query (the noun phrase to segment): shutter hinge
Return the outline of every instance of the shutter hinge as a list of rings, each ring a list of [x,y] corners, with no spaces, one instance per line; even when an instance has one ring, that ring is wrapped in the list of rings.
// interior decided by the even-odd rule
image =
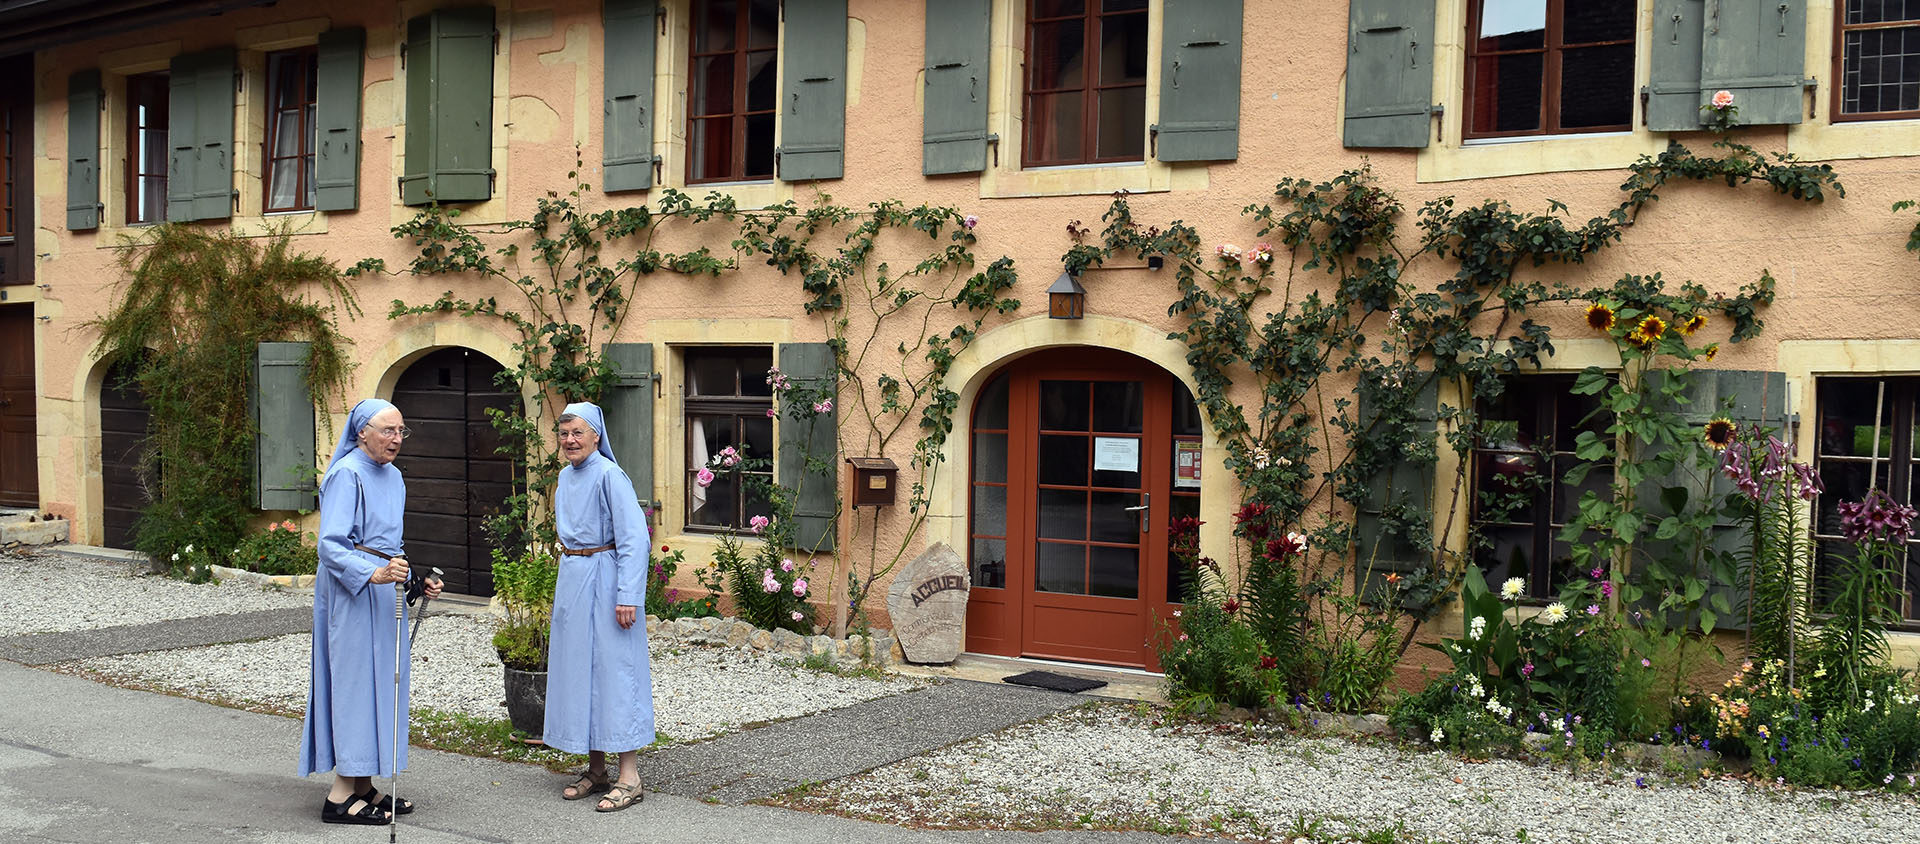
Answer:
[[[1430,107],[1430,112],[1436,123],[1434,131],[1435,135],[1434,141],[1438,142],[1443,139],[1444,131],[1444,121],[1445,105],[1443,104],[1432,104]]]
[[[1639,93],[1641,125],[1648,126],[1648,111],[1650,107],[1650,101],[1651,91],[1650,86],[1642,86]]]
[[[500,33],[497,28],[492,31],[492,46],[493,54],[497,56],[500,54]]]
[[[400,46],[399,52],[400,64],[401,69],[404,71],[407,67],[408,47],[407,43],[403,41]]]
[[[663,5],[657,5],[655,9],[656,18],[659,23],[660,35],[664,37],[668,34],[667,27],[667,8]]]
[[[993,154],[993,165],[997,168],[999,165],[1000,136],[996,133],[989,133],[986,137],[986,141]]]
[[[1157,139],[1161,129],[1157,123],[1149,125],[1149,158],[1157,157]]]
[[[659,155],[653,155],[651,161],[655,183],[660,182],[663,177],[662,173],[663,169],[663,156]]]
[[[1818,80],[1817,77],[1808,77],[1803,80],[1803,88],[1808,95],[1808,118],[1812,119],[1816,118],[1816,111]]]

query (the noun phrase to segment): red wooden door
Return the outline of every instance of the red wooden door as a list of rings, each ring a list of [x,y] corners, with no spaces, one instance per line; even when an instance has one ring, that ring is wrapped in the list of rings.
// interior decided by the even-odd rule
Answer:
[[[1016,363],[982,389],[972,428],[970,550],[975,580],[968,611],[968,648],[973,651],[1157,668],[1151,641],[1155,626],[1171,617],[1167,532],[1169,517],[1198,505],[1195,494],[1172,495],[1173,443],[1180,431],[1175,413],[1192,402],[1168,373],[1138,358],[1110,350],[1076,349],[1035,354]]]
[[[33,305],[0,306],[0,506],[35,508],[39,506],[38,493],[36,437],[36,404],[33,315]]]

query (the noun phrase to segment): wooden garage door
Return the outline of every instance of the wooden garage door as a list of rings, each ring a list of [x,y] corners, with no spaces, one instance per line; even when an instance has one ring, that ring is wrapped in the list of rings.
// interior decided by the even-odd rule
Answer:
[[[0,506],[38,508],[38,494],[36,438],[36,400],[34,356],[33,305],[28,305],[0,306]]]
[[[395,462],[406,478],[408,504],[405,517],[405,547],[410,561],[415,567],[435,566],[443,569],[449,591],[489,597],[493,592],[490,560],[491,546],[483,529],[486,516],[497,513],[512,490],[513,463],[495,452],[500,440],[485,412],[490,407],[517,413],[519,399],[495,386],[494,378],[504,367],[482,354],[468,349],[453,348],[436,351],[410,366],[399,379],[392,401],[401,410],[412,433]]]
[[[101,394],[101,444],[104,546],[131,550],[134,546],[134,526],[150,499],[150,490],[157,489],[157,478],[147,476],[141,465],[142,455],[148,434],[150,411],[144,395],[129,376],[134,368],[130,363],[111,367],[105,378]]]

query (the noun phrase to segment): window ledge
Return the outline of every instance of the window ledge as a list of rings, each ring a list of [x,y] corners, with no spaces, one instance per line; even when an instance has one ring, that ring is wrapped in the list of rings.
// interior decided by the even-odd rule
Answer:
[[[980,192],[981,198],[1004,198],[1091,195],[1108,195],[1122,191],[1130,193],[1158,193],[1179,190],[1205,190],[1209,182],[1207,164],[1203,162],[1172,164],[1149,160],[1142,162],[1123,162],[1081,165],[1065,165],[1020,169],[1010,167],[990,168],[981,175]]]
[[[1435,143],[1419,151],[1416,160],[1417,182],[1428,183],[1553,172],[1621,169],[1629,166],[1641,156],[1658,154],[1667,144],[1667,134],[1637,131],[1582,135],[1535,136],[1519,138],[1478,139],[1459,144]]]
[[[1807,160],[1849,159],[1911,156],[1916,148],[1920,148],[1920,119],[1902,119],[1849,121],[1834,123],[1823,120],[1792,125],[1787,129],[1787,148],[1790,153]]]

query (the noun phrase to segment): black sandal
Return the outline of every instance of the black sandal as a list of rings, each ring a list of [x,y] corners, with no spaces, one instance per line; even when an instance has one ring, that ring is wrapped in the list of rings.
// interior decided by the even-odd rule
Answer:
[[[360,799],[368,800],[382,810],[390,812],[394,810],[394,798],[390,795],[381,794],[377,788],[371,786],[368,792],[354,795]],[[400,798],[398,802],[398,814],[403,815],[411,814],[414,810],[414,804],[406,798]]]
[[[391,823],[391,816],[379,806],[355,795],[339,803],[324,799],[320,817],[323,823],[365,825],[386,825]],[[349,811],[353,805],[361,806],[358,811]]]

